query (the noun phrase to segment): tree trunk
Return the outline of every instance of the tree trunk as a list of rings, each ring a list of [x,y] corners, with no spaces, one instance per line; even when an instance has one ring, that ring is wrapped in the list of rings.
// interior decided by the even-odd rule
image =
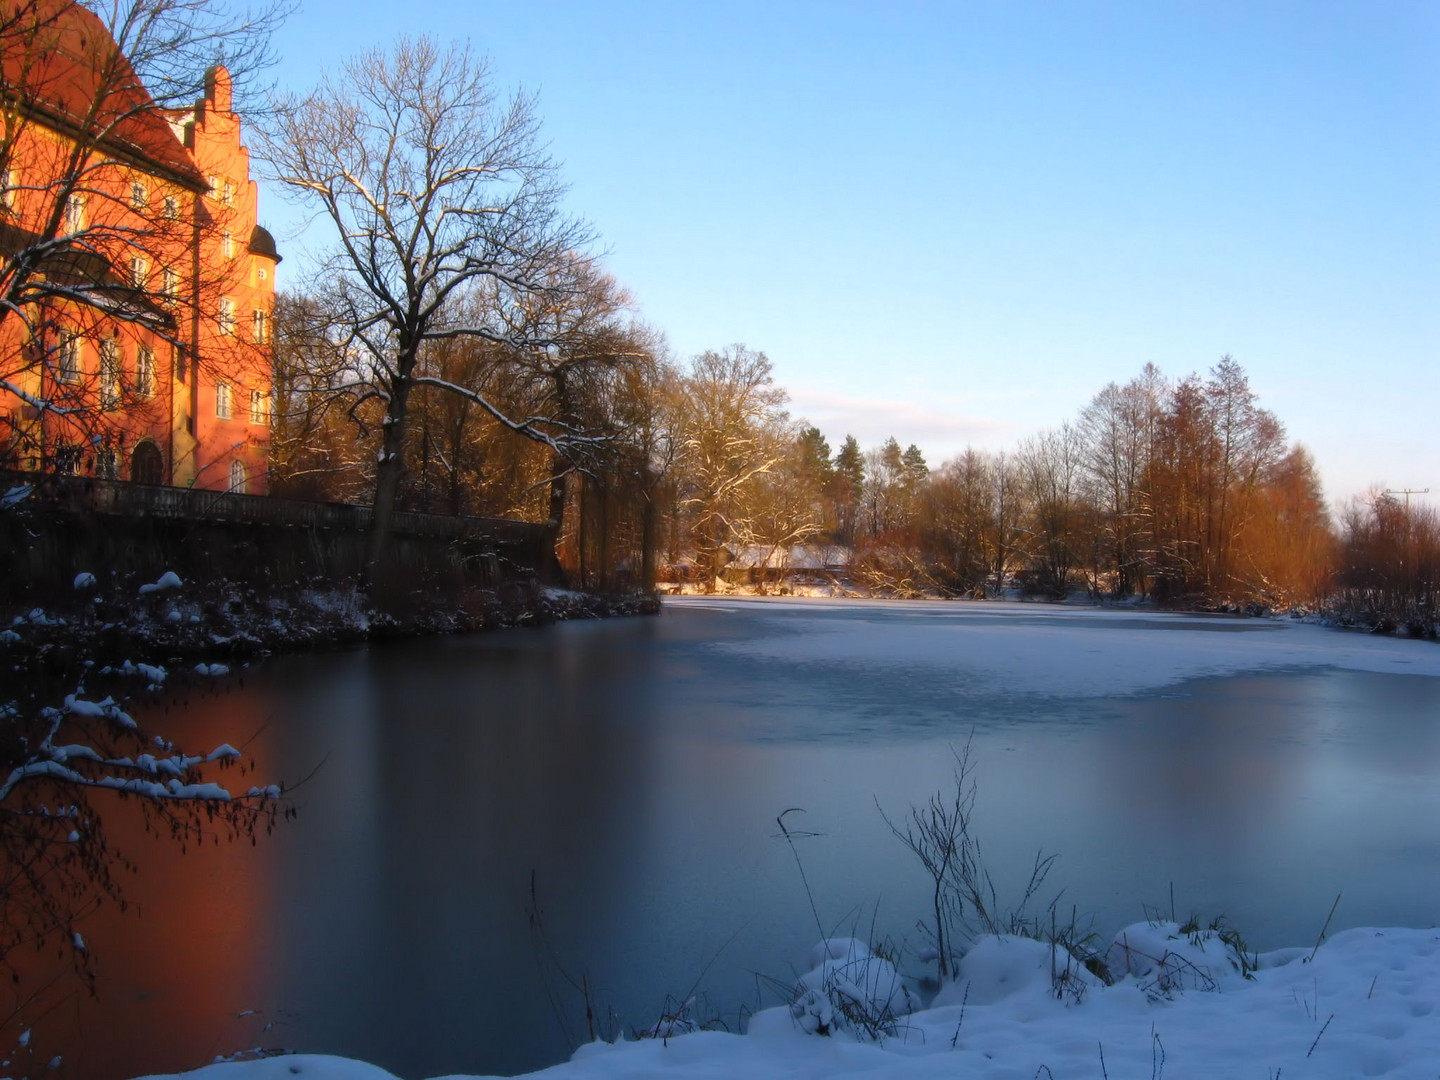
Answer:
[[[579,584],[582,589],[588,587],[587,574],[586,547],[586,503],[587,487],[583,473],[577,476],[578,483],[576,500],[577,512],[577,538],[578,576]]]
[[[365,587],[373,585],[384,559],[389,553],[398,488],[404,471],[403,446],[410,385],[409,372],[413,366],[413,358],[408,362],[401,361],[400,373],[394,381],[383,427],[382,447],[376,471],[376,483],[372,522],[362,580]]]
[[[653,486],[644,492],[644,504],[642,512],[642,537],[641,588],[647,594],[655,591],[656,581],[658,514]]]
[[[610,504],[608,484],[598,483],[598,491],[600,518],[599,523],[600,529],[598,559],[598,584],[601,591],[607,591],[610,583],[609,575],[610,551]]]
[[[420,487],[421,485],[421,509],[428,513],[430,509],[430,488],[429,461],[431,454],[431,440],[429,414],[428,409],[423,412]]]
[[[552,456],[551,465],[552,477],[550,481],[548,519],[547,523],[553,531],[557,544],[559,539],[563,523],[566,491],[566,474],[569,468],[567,460],[561,455],[557,453]]]

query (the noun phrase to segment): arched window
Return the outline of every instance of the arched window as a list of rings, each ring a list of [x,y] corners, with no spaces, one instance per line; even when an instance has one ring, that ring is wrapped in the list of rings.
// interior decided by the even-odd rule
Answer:
[[[162,453],[153,441],[145,440],[137,444],[132,454],[130,464],[130,478],[132,482],[158,485],[164,482],[164,463]]]
[[[237,493],[244,493],[246,489],[246,471],[243,463],[238,459],[232,461],[230,465],[230,474],[229,491]]]

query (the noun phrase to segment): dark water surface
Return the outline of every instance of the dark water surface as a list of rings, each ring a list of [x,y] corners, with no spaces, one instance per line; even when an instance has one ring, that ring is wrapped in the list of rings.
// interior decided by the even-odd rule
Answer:
[[[181,853],[132,830],[120,839],[142,868],[127,888],[141,915],[101,911],[85,928],[99,971],[98,1000],[51,991],[58,1004],[36,1031],[65,1051],[67,1076],[84,1080],[190,1067],[256,1045],[364,1058],[409,1079],[453,1072],[508,1074],[560,1061],[586,1033],[582,996],[565,978],[588,982],[603,1026],[652,1024],[666,1000],[702,991],[733,1028],[740,1006],[755,1007],[758,975],[788,978],[818,937],[813,914],[775,815],[800,806],[786,824],[816,833],[796,841],[825,928],[910,939],[925,908],[925,884],[876,808],[898,815],[949,781],[952,748],[973,735],[979,790],[976,822],[1004,901],[1040,847],[1061,855],[1050,881],[1106,934],[1175,899],[1179,914],[1224,915],[1258,948],[1312,943],[1337,892],[1344,893],[1334,926],[1440,922],[1440,678],[1311,668],[1261,675],[1199,678],[1160,689],[1069,698],[1010,681],[937,678],[935,661],[858,663],[814,649],[802,660],[766,657],[766,643],[886,633],[921,616],[1051,635],[1047,648],[1115,649],[1119,631],[1244,633],[1247,647],[1272,648],[1264,623],[1104,614],[1060,623],[1040,611],[960,605],[842,607],[742,604],[670,609],[660,618],[572,624],[266,661],[224,691],[143,720],[189,746],[247,739],[260,777],[292,780],[320,768],[295,795],[301,816],[262,842]]]

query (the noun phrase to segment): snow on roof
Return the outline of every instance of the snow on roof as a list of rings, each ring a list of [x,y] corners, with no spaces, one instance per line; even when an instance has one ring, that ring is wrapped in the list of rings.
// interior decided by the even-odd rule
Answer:
[[[6,26],[0,37],[0,66],[5,96],[15,97],[56,129],[83,129],[86,134],[170,173],[194,187],[204,183],[197,166],[114,41],[103,21],[93,12],[72,0],[0,0],[0,19]]]
[[[819,570],[848,565],[850,558],[850,549],[834,545],[797,545],[774,547],[763,545],[749,545],[734,549],[729,565],[741,568],[757,568],[763,566],[770,569]]]

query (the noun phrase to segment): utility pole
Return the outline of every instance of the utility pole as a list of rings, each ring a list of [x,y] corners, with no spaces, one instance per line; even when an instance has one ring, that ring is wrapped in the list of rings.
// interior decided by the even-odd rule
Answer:
[[[1387,489],[1383,494],[1390,495],[1403,495],[1405,499],[1405,510],[1408,519],[1410,495],[1415,494],[1426,494],[1430,492],[1429,488],[1423,489]]]

